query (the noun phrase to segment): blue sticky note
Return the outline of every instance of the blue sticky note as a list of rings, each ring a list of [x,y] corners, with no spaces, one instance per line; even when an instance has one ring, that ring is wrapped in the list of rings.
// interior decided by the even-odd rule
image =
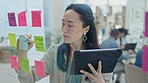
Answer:
[[[28,38],[26,36],[20,35],[19,38],[19,49],[22,50],[28,51]]]

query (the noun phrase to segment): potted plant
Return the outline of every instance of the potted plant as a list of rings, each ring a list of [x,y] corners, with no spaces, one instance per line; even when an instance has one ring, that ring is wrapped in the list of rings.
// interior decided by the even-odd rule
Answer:
[[[0,61],[3,63],[8,63],[9,61],[9,55],[17,55],[17,49],[14,47],[9,46],[5,46],[1,45],[0,48]],[[1,43],[6,40],[9,38],[7,38],[1,37],[0,39],[0,43]]]

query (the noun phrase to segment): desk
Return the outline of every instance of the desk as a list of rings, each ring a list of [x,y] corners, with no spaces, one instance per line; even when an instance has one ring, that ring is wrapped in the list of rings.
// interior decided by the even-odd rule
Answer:
[[[117,62],[117,64],[113,72],[115,74],[120,74],[121,76],[121,73],[125,73],[125,69],[124,64],[134,64],[135,62],[135,54],[134,53],[130,54],[126,51],[124,51],[122,52],[129,56],[129,58],[127,59],[122,60],[121,62]],[[120,76],[119,75],[119,77],[120,77]]]
[[[122,52],[130,57],[126,60],[122,60],[123,63],[134,64],[135,62],[136,54],[131,52],[129,54],[129,51],[124,51]]]

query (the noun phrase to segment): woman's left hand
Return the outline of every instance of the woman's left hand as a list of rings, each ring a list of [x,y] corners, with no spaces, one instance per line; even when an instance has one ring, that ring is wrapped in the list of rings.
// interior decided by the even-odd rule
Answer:
[[[93,83],[105,83],[105,82],[102,76],[101,69],[101,61],[99,61],[98,66],[97,72],[96,70],[95,70],[93,66],[89,63],[88,65],[90,69],[92,72],[93,73],[86,72],[88,71],[81,70],[80,72],[82,73],[89,78],[89,80]]]

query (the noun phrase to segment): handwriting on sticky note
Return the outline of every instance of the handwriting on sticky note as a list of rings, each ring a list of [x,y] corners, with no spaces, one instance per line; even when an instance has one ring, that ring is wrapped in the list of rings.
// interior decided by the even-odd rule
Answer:
[[[26,17],[26,12],[24,11],[18,14],[18,25],[21,26],[27,26]]]
[[[22,50],[28,51],[28,38],[26,36],[20,35],[19,38],[19,48]]]
[[[17,26],[16,23],[15,13],[8,13],[9,26]]]
[[[148,72],[148,46],[146,46],[143,48],[142,61],[142,69],[144,72]]]
[[[20,64],[21,68],[21,71],[26,72],[24,73],[29,73],[30,72],[29,61],[27,58],[21,58]]]
[[[10,55],[9,57],[11,68],[13,68],[17,70],[18,70],[18,62],[16,56],[14,56]]]
[[[34,40],[36,49],[38,51],[45,52],[44,41],[43,40],[43,36],[34,36]]]
[[[32,27],[41,27],[41,11],[32,11]]]
[[[16,39],[16,34],[14,33],[8,33],[9,40],[10,44],[11,45],[9,46],[16,47],[16,42],[17,44]]]
[[[37,75],[41,77],[45,77],[45,72],[44,65],[45,67],[45,62],[41,61],[35,61],[36,73]]]

